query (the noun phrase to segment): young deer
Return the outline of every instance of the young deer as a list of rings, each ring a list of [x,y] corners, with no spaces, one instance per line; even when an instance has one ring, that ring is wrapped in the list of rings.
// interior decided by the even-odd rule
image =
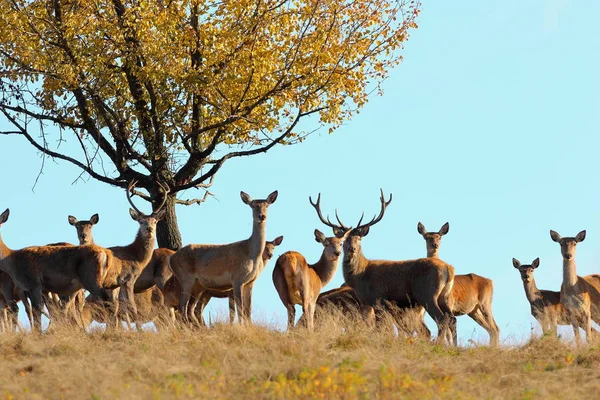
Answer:
[[[315,228],[315,240],[323,245],[324,249],[320,258],[315,264],[308,264],[305,258],[299,252],[289,251],[283,254],[278,258],[272,275],[274,284],[280,298],[287,310],[288,316],[288,330],[294,326],[295,318],[295,304],[302,305],[303,312],[307,317],[307,328],[312,331],[314,327],[315,304],[322,288],[329,283],[335,274],[342,251],[343,243],[351,230],[342,224],[336,225],[323,217],[320,207],[320,193],[315,204],[309,196],[310,203],[314,207],[321,222],[333,229],[335,237],[327,237]]]
[[[194,302],[199,302],[195,310],[196,314],[201,316],[205,307],[212,297],[221,298],[229,298],[229,312],[230,322],[233,323],[235,318],[235,302],[232,289],[222,291],[206,289],[200,286],[196,286],[192,291],[191,298]],[[174,310],[179,308],[179,303],[181,295],[181,286],[175,276],[171,276],[166,283],[163,291],[164,295],[164,303],[171,312],[174,317]],[[282,235],[271,241],[266,241],[262,259],[265,266],[269,260],[273,257],[274,249],[282,243],[283,237]],[[251,310],[251,298],[250,296],[248,306],[245,310]],[[204,321],[201,317],[198,322],[204,326]],[[250,317],[247,313],[246,317]]]
[[[345,282],[353,288],[361,305],[361,313],[371,324],[374,316],[374,310],[378,302],[388,301],[397,303],[401,307],[408,307],[423,306],[436,323],[438,327],[438,341],[442,341],[455,324],[455,318],[452,314],[449,307],[450,295],[454,279],[454,268],[450,265],[437,258],[423,258],[415,260],[401,261],[373,260],[367,259],[363,254],[361,244],[362,238],[369,233],[370,227],[382,220],[387,206],[392,202],[392,195],[387,203],[381,190],[381,210],[378,216],[374,217],[369,223],[361,224],[362,218],[344,243],[343,271]]]
[[[248,285],[255,281],[264,268],[262,257],[264,251],[266,238],[266,223],[268,207],[276,201],[278,193],[274,191],[264,200],[252,200],[248,194],[241,192],[241,198],[243,202],[251,207],[253,218],[253,230],[249,239],[221,245],[194,244],[183,247],[170,257],[170,265],[174,274],[180,282],[182,291],[179,306],[180,315],[184,318],[192,317],[196,323],[201,323],[196,318],[194,311],[196,304],[191,304],[191,313],[187,311],[190,298],[195,285],[200,298],[205,289],[227,290],[232,288],[239,322],[243,324],[247,315],[250,319],[251,311],[248,306],[252,293],[252,285]]]
[[[557,325],[570,325],[569,319],[566,311],[560,300],[560,292],[538,289],[535,282],[533,274],[534,270],[538,268],[540,261],[537,257],[530,266],[521,264],[519,260],[512,258],[513,265],[520,273],[527,299],[530,303],[532,316],[539,322],[544,333],[551,332],[555,337],[557,334]]]
[[[30,301],[33,313],[32,329],[41,330],[41,319],[43,304],[43,298],[42,294],[44,290],[63,295],[71,294],[83,288],[98,296],[104,301],[110,300],[110,295],[103,286],[104,280],[110,268],[113,256],[111,252],[98,246],[37,246],[16,250],[9,249],[0,238],[0,269],[8,274],[19,289],[27,293]],[[0,215],[0,227],[8,220],[9,211],[8,209]],[[9,293],[3,293],[5,297]]]
[[[472,273],[464,275],[454,275],[454,284],[451,291],[450,304],[451,310],[454,316],[458,316],[467,315],[489,333],[491,346],[497,346],[499,342],[499,329],[493,317],[492,310],[493,288],[493,284],[492,280],[486,278]],[[439,258],[438,255],[442,237],[448,233],[449,229],[449,223],[445,223],[438,232],[427,232],[423,224],[419,222],[417,227],[418,233],[422,235],[426,242],[427,254],[427,258]],[[452,330],[452,338],[454,345],[457,345],[457,337],[456,330]]]
[[[577,345],[581,343],[579,328],[583,328],[586,333],[586,339],[589,343],[592,338],[592,331],[591,320],[600,324],[600,275],[596,274],[589,275],[582,277],[577,276],[575,260],[576,248],[577,243],[581,242],[585,239],[586,231],[584,230],[580,232],[574,237],[562,237],[556,232],[551,229],[550,234],[552,240],[560,244],[563,261],[563,282],[561,286],[560,297],[560,301],[568,313],[569,321],[573,328]]]

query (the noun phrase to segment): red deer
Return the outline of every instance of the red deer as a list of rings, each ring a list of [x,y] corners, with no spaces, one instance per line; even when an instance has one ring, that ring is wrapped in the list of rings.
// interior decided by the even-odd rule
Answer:
[[[522,264],[517,259],[512,258],[513,265],[520,273],[524,288],[527,300],[529,301],[531,308],[531,314],[540,324],[544,333],[552,333],[555,337],[557,334],[557,325],[571,325],[566,311],[560,300],[560,292],[545,290],[541,290],[537,288],[533,275],[534,270],[538,268],[540,261],[537,257],[530,265]]]
[[[229,314],[230,322],[233,323],[235,318],[235,303],[232,289],[222,291],[207,289],[204,288],[200,295],[202,288],[198,285],[192,292],[191,299],[195,302],[199,302],[195,310],[196,314],[201,316],[205,307],[212,297],[221,298],[229,298]],[[164,291],[164,300],[165,304],[174,316],[174,309],[178,309],[181,295],[181,287],[176,277],[172,276],[166,283]],[[274,249],[282,243],[283,237],[282,235],[271,241],[266,241],[262,259],[265,266],[269,260],[273,257]],[[249,302],[245,312],[251,311],[251,296],[245,300]],[[198,321],[199,325],[204,325],[204,321],[201,317]],[[245,317],[250,318],[249,313]]]
[[[194,311],[196,304],[192,304],[192,309],[188,314],[188,304],[195,287],[200,298],[204,289],[210,289],[222,291],[233,289],[236,308],[239,323],[243,324],[247,316],[251,315],[250,310],[245,308],[251,297],[252,285],[248,285],[255,281],[265,267],[262,258],[265,245],[267,211],[269,206],[276,201],[278,193],[274,191],[264,200],[252,200],[248,194],[241,192],[241,198],[243,202],[251,207],[253,218],[253,230],[249,239],[227,244],[216,245],[202,244],[193,244],[185,246],[170,257],[170,265],[173,272],[179,281],[182,290],[179,305],[179,313],[184,319],[191,317],[198,324],[202,319],[197,320]]]
[[[314,232],[315,240],[324,246],[320,259],[315,264],[309,264],[303,255],[294,251],[288,251],[279,257],[273,271],[273,281],[280,298],[287,310],[288,316],[288,330],[294,326],[295,318],[295,304],[302,305],[303,312],[307,317],[307,326],[309,330],[314,330],[314,321],[315,305],[320,292],[331,280],[335,274],[342,251],[343,243],[351,229],[344,226],[340,223],[339,225],[333,224],[330,220],[323,217],[320,207],[320,193],[315,204],[309,196],[310,201],[322,223],[332,228],[335,236],[327,237],[316,228]]]
[[[450,304],[453,315],[458,316],[467,315],[488,332],[491,346],[497,346],[499,342],[499,329],[493,317],[492,310],[493,288],[493,282],[489,279],[472,273],[464,275],[454,275],[454,283],[450,295]],[[422,235],[425,240],[427,251],[427,257],[432,258],[438,258],[439,250],[442,237],[449,232],[449,224],[446,222],[438,232],[427,232],[423,224],[419,222],[417,227],[418,233]],[[452,342],[457,346],[457,334],[455,328],[452,331]]]
[[[580,232],[574,237],[562,237],[556,232],[551,229],[550,234],[552,240],[560,244],[563,261],[563,281],[561,286],[560,297],[561,303],[568,312],[569,319],[574,331],[575,338],[578,345],[581,343],[579,328],[583,328],[586,333],[586,339],[589,343],[592,338],[592,331],[591,320],[600,324],[600,275],[596,274],[589,275],[582,277],[577,276],[575,259],[576,251],[576,245],[584,240],[587,232],[584,230]]]
[[[387,203],[381,190],[381,210],[379,214],[366,224],[361,224],[362,218],[344,243],[343,271],[345,282],[353,288],[361,305],[361,312],[368,322],[372,324],[374,317],[374,308],[380,303],[386,301],[395,302],[398,306],[406,308],[420,306],[424,308],[437,324],[438,328],[438,341],[443,341],[455,324],[455,318],[452,314],[449,307],[450,294],[454,278],[454,267],[436,258],[426,258],[404,261],[372,260],[368,259],[363,255],[361,241],[368,234],[371,227],[381,221],[385,213],[387,206],[392,202],[392,195]]]

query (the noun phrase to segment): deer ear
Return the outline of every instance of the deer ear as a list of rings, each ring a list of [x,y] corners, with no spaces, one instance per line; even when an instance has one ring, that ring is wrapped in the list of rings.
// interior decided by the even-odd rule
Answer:
[[[347,232],[343,229],[335,227],[332,228],[335,237],[339,238],[343,238]]]
[[[90,223],[93,225],[97,224],[99,221],[99,216],[97,213],[93,215],[90,219]]]
[[[314,230],[315,239],[317,242],[322,243],[324,242],[326,238],[324,234],[320,231],[317,229]]]
[[[276,190],[269,195],[266,200],[268,204],[273,204],[276,200],[278,196],[278,191]]]
[[[442,236],[448,233],[449,231],[449,224],[447,221],[441,228],[439,232],[440,235]]]
[[[133,220],[138,221],[139,219],[139,213],[133,209],[131,207],[129,210],[130,215]]]
[[[240,192],[241,198],[242,200],[245,204],[250,205],[252,201],[252,198],[246,193],[242,191]]]
[[[10,212],[8,208],[1,214],[0,215],[0,224],[1,224],[5,223],[8,219]]]
[[[583,230],[577,234],[575,238],[576,242],[581,242],[585,239],[586,235],[586,230]]]
[[[421,222],[418,222],[417,229],[419,234],[424,235],[427,233],[427,232],[424,226]]]
[[[275,238],[272,243],[276,246],[278,246],[282,243],[283,239],[283,236],[278,236],[280,237]]]
[[[540,261],[539,257],[537,258],[532,262],[532,266],[534,269],[538,268],[538,267],[540,263]]]
[[[359,236],[363,237],[367,236],[370,230],[370,227],[368,226],[363,226],[365,227],[361,227],[359,231]]]
[[[551,238],[554,242],[560,242],[561,238],[561,236],[556,232],[552,230],[550,230],[550,234]]]
[[[514,267],[518,269],[521,265],[521,263],[516,258],[512,258],[512,262]]]
[[[77,224],[78,220],[73,216],[69,215],[68,217],[68,221],[70,225],[75,226]]]

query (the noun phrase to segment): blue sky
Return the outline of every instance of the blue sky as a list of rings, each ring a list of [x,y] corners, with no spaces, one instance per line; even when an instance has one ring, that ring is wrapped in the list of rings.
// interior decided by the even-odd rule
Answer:
[[[225,243],[249,237],[251,229],[251,211],[239,198],[239,190],[261,199],[277,188],[280,197],[269,210],[268,239],[284,234],[283,244],[275,251],[277,256],[288,250],[298,250],[311,262],[317,261],[322,248],[312,237],[315,227],[329,234],[308,203],[308,196],[322,192],[322,210],[332,214],[336,207],[345,223],[354,225],[364,209],[369,216],[379,210],[378,193],[380,187],[395,197],[384,218],[362,242],[367,258],[408,259],[426,256],[425,243],[415,229],[419,220],[431,231],[450,221],[450,233],[443,239],[440,257],[454,266],[457,273],[476,273],[494,280],[494,313],[504,341],[512,342],[526,339],[532,326],[539,329],[531,314],[518,273],[510,263],[513,256],[525,264],[540,256],[541,264],[535,275],[539,288],[559,290],[562,277],[560,249],[548,236],[551,228],[568,237],[586,228],[588,238],[578,246],[577,263],[579,276],[597,272],[600,258],[598,208],[600,192],[597,179],[600,114],[600,27],[597,23],[600,2],[538,1],[472,2],[460,6],[451,2],[427,2],[403,54],[405,59],[385,83],[383,97],[373,97],[360,114],[330,135],[323,129],[298,146],[278,147],[265,155],[229,161],[218,175],[211,190],[217,195],[202,205],[177,209],[184,243]],[[83,220],[98,212],[101,220],[93,232],[97,243],[108,246],[129,243],[135,235],[137,224],[128,217],[128,206],[123,191],[92,181],[70,185],[80,172],[67,164],[48,161],[35,190],[31,190],[42,160],[20,137],[0,137],[0,168],[3,180],[0,208],[11,207],[11,217],[0,233],[11,248],[66,240],[76,242],[75,230],[66,222],[69,213]],[[283,325],[286,313],[271,282],[272,261],[258,280],[254,292],[254,318]],[[466,316],[458,319],[459,341],[487,342],[487,334]],[[226,300],[214,300],[209,311],[225,315]],[[326,289],[339,286],[343,281],[341,267]],[[150,209],[140,201],[140,209]]]

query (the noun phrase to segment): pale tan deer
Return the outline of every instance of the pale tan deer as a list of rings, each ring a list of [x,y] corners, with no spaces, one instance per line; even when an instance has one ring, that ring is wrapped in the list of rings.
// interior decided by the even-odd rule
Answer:
[[[560,292],[545,290],[541,290],[537,288],[533,274],[534,270],[538,268],[540,263],[539,257],[537,258],[529,265],[525,264],[521,264],[519,260],[512,258],[513,265],[520,273],[527,299],[530,304],[532,316],[540,323],[543,333],[550,333],[555,336],[557,335],[557,325],[571,325],[566,310],[560,301]]]
[[[596,274],[589,275],[582,277],[577,276],[575,260],[576,250],[576,245],[584,240],[587,232],[584,230],[580,232],[574,237],[562,237],[556,232],[550,229],[550,235],[552,240],[560,244],[563,261],[563,280],[560,293],[560,299],[561,303],[567,311],[570,322],[573,328],[577,345],[581,343],[579,328],[582,328],[586,334],[586,339],[589,343],[592,338],[592,331],[591,320],[600,324],[600,275]]]
[[[235,318],[235,302],[233,294],[233,290],[222,291],[205,289],[199,299],[198,304],[200,315],[202,315],[202,313],[211,298],[228,298],[229,304],[229,317],[230,323],[233,323]],[[275,247],[280,245],[283,240],[283,236],[279,236],[272,241],[266,241],[265,248],[263,254],[263,262],[265,267],[268,262],[273,256]],[[250,295],[243,301],[247,302],[246,311],[246,317],[250,318],[249,312],[252,307],[252,300]],[[255,282],[253,282],[246,285],[252,288]],[[249,293],[250,291],[245,292]]]
[[[137,320],[137,308],[135,303],[134,288],[136,281],[148,265],[154,253],[157,223],[165,216],[164,206],[166,202],[169,191],[168,187],[158,182],[163,192],[163,201],[152,214],[147,215],[143,213],[136,207],[131,198],[136,182],[132,181],[128,186],[126,193],[127,199],[132,207],[129,211],[131,218],[139,224],[138,232],[133,242],[126,246],[116,246],[108,248],[113,256],[110,270],[105,279],[104,286],[113,289],[120,288],[119,303],[125,302],[127,311],[127,319],[130,311]]]
[[[319,229],[314,230],[315,240],[324,246],[320,259],[315,264],[309,264],[303,255],[294,251],[288,251],[279,257],[273,271],[273,282],[280,298],[287,310],[288,316],[288,330],[294,327],[295,319],[295,304],[301,305],[307,321],[308,330],[314,330],[314,321],[315,305],[320,292],[331,280],[334,276],[341,256],[343,243],[351,229],[340,224],[333,224],[330,220],[323,217],[320,207],[320,192],[315,204],[309,196],[310,203],[314,207],[321,222],[332,228],[335,236],[327,238]]]
[[[395,302],[398,306],[407,308],[419,306],[423,307],[438,325],[438,335],[437,340],[441,342],[449,335],[456,319],[451,312],[449,304],[454,278],[454,268],[450,265],[437,258],[425,258],[403,261],[373,260],[368,259],[363,255],[361,243],[362,239],[369,233],[370,227],[381,221],[388,205],[392,202],[392,196],[386,201],[381,190],[381,210],[379,214],[366,224],[361,224],[362,218],[344,243],[343,271],[345,282],[353,288],[361,305],[361,312],[368,322],[372,324],[374,317],[374,309],[378,303],[386,301]]]
[[[43,290],[66,295],[71,294],[83,288],[100,297],[104,302],[111,299],[109,292],[103,286],[104,280],[110,268],[113,253],[98,246],[37,246],[16,250],[9,249],[0,238],[0,269],[8,274],[19,289],[26,292],[31,302],[33,317],[32,329],[41,330],[41,319],[43,304]],[[8,209],[0,215],[0,227],[8,220],[9,211]]]
[[[487,278],[472,273],[464,275],[454,275],[454,284],[452,288],[450,302],[451,310],[454,316],[458,316],[467,315],[488,332],[491,346],[497,346],[499,342],[499,329],[494,319],[492,312],[493,286],[493,281]],[[428,232],[420,221],[417,227],[418,233],[422,235],[425,240],[428,258],[439,258],[439,251],[442,237],[448,233],[449,229],[449,224],[447,221],[438,232]],[[453,328],[452,335],[453,344],[457,346],[457,332]]]
[[[233,323],[235,318],[235,302],[232,289],[222,291],[202,288],[201,286],[197,286],[192,292],[190,301],[199,302],[195,310],[196,314],[201,316],[205,307],[212,297],[221,298],[229,298],[229,312],[230,322]],[[179,308],[179,303],[181,295],[181,286],[175,276],[171,276],[168,280],[163,291],[165,304],[170,311],[174,319],[174,310]],[[275,247],[280,245],[283,240],[283,236],[279,236],[272,241],[266,241],[262,257],[265,267],[269,260],[273,257]],[[251,296],[244,300],[248,302],[248,306],[245,311],[251,310]],[[204,325],[204,321],[201,317],[198,321],[200,325]],[[251,317],[247,313],[246,317]],[[251,285],[255,284],[252,281]]]
[[[252,233],[249,239],[223,245],[192,244],[183,247],[170,257],[170,265],[173,272],[181,284],[182,291],[179,306],[180,317],[186,318],[190,316],[195,319],[194,309],[197,304],[192,304],[191,313],[187,311],[190,297],[195,286],[199,291],[199,298],[204,289],[226,290],[233,289],[236,308],[239,323],[244,324],[246,315],[251,316],[251,310],[245,310],[244,305],[246,299],[251,297],[251,288],[248,284],[255,281],[265,267],[262,259],[266,238],[266,223],[268,207],[276,201],[278,192],[274,191],[264,200],[252,200],[248,194],[241,192],[241,200],[252,208],[253,226]]]

